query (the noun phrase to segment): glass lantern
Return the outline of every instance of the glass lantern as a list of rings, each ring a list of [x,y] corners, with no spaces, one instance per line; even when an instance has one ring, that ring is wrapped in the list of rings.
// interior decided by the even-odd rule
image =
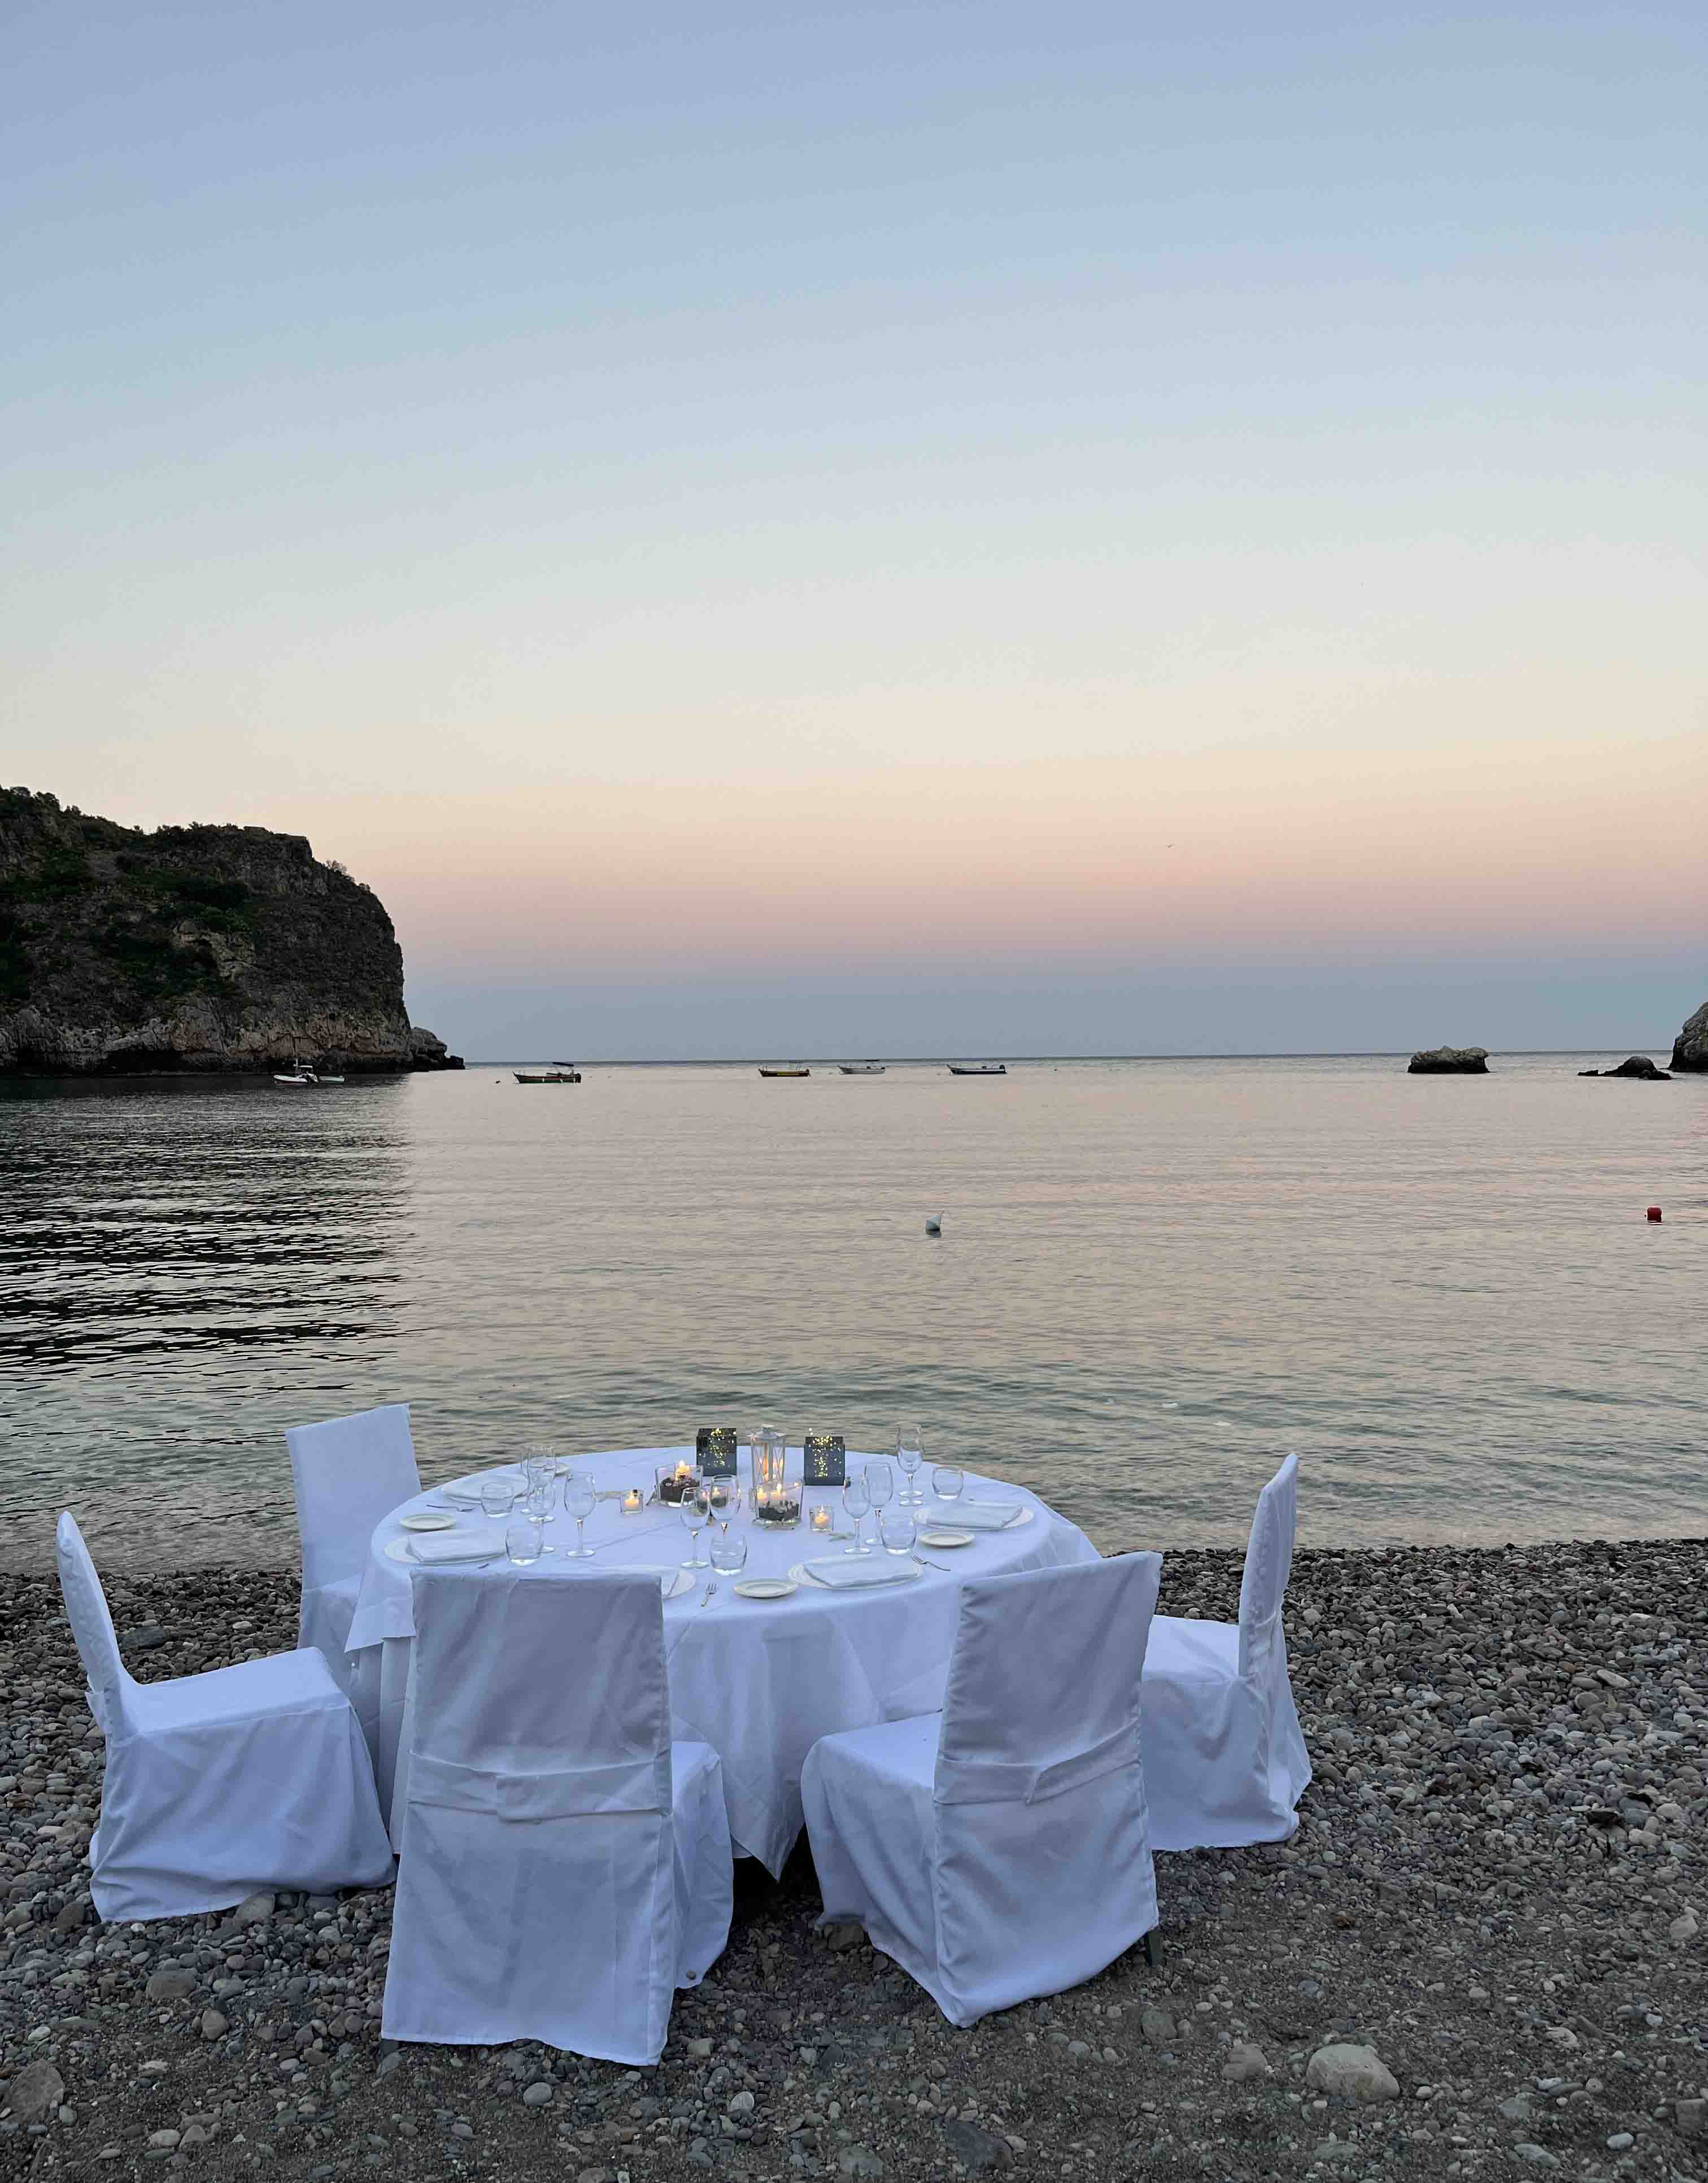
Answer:
[[[798,1458],[792,1464],[784,1434],[772,1427],[755,1427],[750,1441],[751,1481],[750,1507],[754,1524],[767,1528],[794,1528],[800,1524],[804,1496]]]

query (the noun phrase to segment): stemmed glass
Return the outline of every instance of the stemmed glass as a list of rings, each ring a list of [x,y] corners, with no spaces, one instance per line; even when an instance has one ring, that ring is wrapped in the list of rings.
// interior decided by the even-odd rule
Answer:
[[[709,1565],[699,1551],[700,1536],[711,1515],[710,1496],[704,1482],[701,1481],[695,1488],[687,1494],[680,1505],[681,1519],[693,1541],[690,1558],[682,1564],[683,1568],[696,1571]]]
[[[850,1476],[843,1487],[842,1497],[844,1511],[852,1519],[854,1525],[853,1542],[843,1550],[849,1555],[862,1554],[869,1551],[863,1541],[861,1526],[864,1518],[872,1506],[865,1476]]]
[[[907,1480],[900,1498],[904,1505],[922,1505],[924,1497],[915,1480],[923,1459],[922,1436],[917,1424],[904,1424],[898,1427],[896,1436],[896,1459]]]
[[[528,1514],[540,1527],[542,1542],[544,1526],[553,1519],[553,1479],[551,1472],[535,1461],[526,1468],[523,1503]],[[557,1550],[542,1543],[541,1552],[548,1556]]]
[[[577,1523],[577,1541],[575,1547],[565,1551],[573,1558],[586,1558],[598,1550],[585,1543],[584,1530],[585,1521],[597,1508],[598,1499],[598,1491],[589,1478],[572,1473],[565,1479],[564,1497],[565,1513]]]
[[[543,1521],[548,1525],[556,1521],[555,1513],[549,1506],[560,1468],[557,1447],[548,1444],[536,1444],[525,1448],[521,1465],[525,1482],[531,1486],[537,1479],[543,1480],[546,1488],[548,1508]]]
[[[894,1469],[887,1459],[874,1458],[865,1465],[865,1478],[871,1507],[882,1525],[882,1513],[895,1497],[896,1486]]]

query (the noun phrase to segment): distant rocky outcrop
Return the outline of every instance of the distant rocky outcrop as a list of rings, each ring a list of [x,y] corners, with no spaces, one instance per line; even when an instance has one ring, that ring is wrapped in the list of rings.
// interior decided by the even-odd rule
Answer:
[[[1708,1003],[1705,1003],[1684,1024],[1675,1042],[1671,1059],[1671,1068],[1673,1071],[1691,1072],[1708,1072]]]
[[[434,1035],[411,1025],[403,1004],[403,964],[392,923],[378,897],[336,864],[316,861],[307,839],[253,827],[193,825],[142,831],[61,807],[52,795],[0,789],[0,1074],[116,1074],[165,1071],[264,1071],[296,1060],[351,1073],[462,1067]]]
[[[1650,1057],[1633,1055],[1621,1064],[1604,1070],[1588,1069],[1577,1073],[1583,1077],[1619,1078],[1644,1081],[1671,1080],[1668,1072],[1660,1069]]]
[[[1481,1048],[1459,1048],[1444,1047],[1415,1053],[1410,1059],[1408,1074],[1488,1074],[1488,1051]]]

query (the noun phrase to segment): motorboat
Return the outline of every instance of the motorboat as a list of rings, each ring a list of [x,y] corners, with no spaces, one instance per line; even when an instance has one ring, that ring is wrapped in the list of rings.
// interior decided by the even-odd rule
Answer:
[[[291,1088],[318,1088],[331,1085],[342,1085],[345,1080],[342,1075],[320,1073],[308,1064],[293,1061],[291,1073],[273,1073],[273,1081],[277,1085]]]
[[[758,1073],[765,1078],[805,1079],[810,1076],[810,1068],[802,1065],[759,1067]]]
[[[579,1084],[581,1080],[581,1072],[571,1065],[554,1063],[549,1069],[537,1070],[516,1070],[512,1072],[518,1084]]]
[[[847,1076],[874,1076],[886,1073],[885,1065],[873,1061],[867,1061],[863,1063],[839,1065],[840,1073]]]
[[[949,1064],[949,1073],[957,1076],[986,1077],[1004,1076],[1007,1074],[1004,1064],[982,1063],[974,1064]]]

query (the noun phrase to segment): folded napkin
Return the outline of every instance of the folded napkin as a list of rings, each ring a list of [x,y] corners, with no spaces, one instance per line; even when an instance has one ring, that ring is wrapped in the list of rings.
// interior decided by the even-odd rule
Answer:
[[[1017,1520],[1024,1504],[1018,1502],[971,1502],[958,1500],[952,1503],[939,1503],[931,1519],[932,1525],[979,1531],[993,1531],[1004,1529]]]
[[[884,1554],[882,1558],[847,1556],[809,1561],[804,1565],[810,1575],[836,1588],[863,1588],[901,1581],[915,1575],[915,1564],[910,1560]]]
[[[453,1532],[411,1536],[409,1551],[412,1558],[424,1565],[503,1557],[506,1550],[503,1532],[497,1530]]]

